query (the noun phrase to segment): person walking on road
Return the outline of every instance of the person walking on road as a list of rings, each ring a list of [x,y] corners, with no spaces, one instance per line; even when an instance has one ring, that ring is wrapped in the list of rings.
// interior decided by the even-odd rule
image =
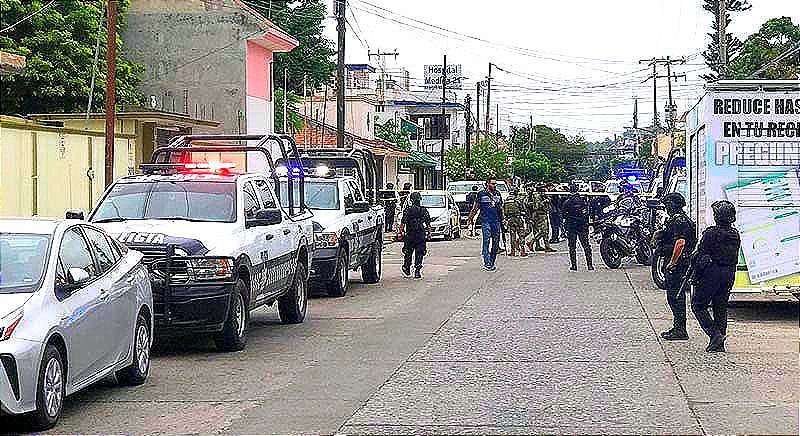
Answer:
[[[471,211],[475,205],[477,199],[478,189],[478,185],[473,185],[470,192],[466,195],[466,200],[469,210]],[[467,223],[469,227],[469,236],[474,238],[475,234],[475,229],[476,225],[474,220],[470,218]]]
[[[421,196],[419,192],[413,192],[409,194],[409,204],[403,214],[401,222],[399,226],[399,231],[404,243],[403,247],[404,261],[402,268],[403,275],[406,277],[411,277],[411,270],[412,256],[414,261],[414,278],[418,279],[422,277],[423,259],[426,253],[426,238],[430,238],[431,232],[431,228],[430,224],[431,220],[428,210],[420,206],[421,202]]]
[[[693,275],[697,283],[691,299],[691,308],[702,329],[709,337],[710,341],[705,351],[710,352],[725,352],[724,343],[727,331],[727,309],[729,296],[735,280],[736,267],[738,262],[741,239],[739,233],[732,225],[736,218],[735,206],[728,200],[715,201],[711,206],[716,225],[708,228],[703,232],[695,254],[694,265],[695,270]],[[709,313],[708,307],[712,306],[713,318]]]
[[[577,256],[576,252],[577,244],[577,240],[579,240],[584,251],[588,270],[594,270],[593,264],[591,247],[589,244],[589,236],[588,205],[586,199],[578,194],[579,186],[573,182],[569,187],[570,195],[563,201],[561,210],[564,218],[568,242],[570,261],[570,270],[577,271]]]
[[[485,189],[478,192],[475,203],[469,215],[470,222],[478,211],[480,211],[481,227],[483,244],[482,245],[482,254],[485,270],[490,271],[496,270],[495,262],[499,247],[499,243],[501,235],[501,224],[503,217],[503,201],[499,192],[496,188],[497,184],[495,179],[488,179],[485,185]]]
[[[672,255],[664,271],[667,303],[673,314],[673,328],[661,333],[662,338],[672,341],[679,340],[688,340],[688,335],[686,329],[686,298],[683,280],[690,265],[690,254],[694,249],[697,242],[696,233],[696,226],[684,211],[686,204],[684,197],[680,193],[675,192],[665,195],[661,200],[665,207],[668,217],[663,229],[655,234],[654,238],[664,247],[672,247]]]
[[[544,193],[545,189],[544,185],[536,185],[536,192],[530,197],[527,205],[528,223],[532,236],[528,244],[529,251],[534,251],[556,252],[550,246],[549,235],[550,227],[548,222],[550,210],[550,202]]]
[[[509,191],[509,197],[503,205],[503,213],[505,220],[506,226],[510,234],[510,248],[509,255],[515,257],[518,249],[521,257],[527,257],[525,246],[525,238],[527,234],[524,216],[526,202],[525,196],[521,194],[518,187],[512,187]]]

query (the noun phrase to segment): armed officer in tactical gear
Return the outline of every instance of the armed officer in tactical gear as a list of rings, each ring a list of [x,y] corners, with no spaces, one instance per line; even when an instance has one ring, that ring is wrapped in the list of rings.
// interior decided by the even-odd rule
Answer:
[[[734,283],[741,242],[739,233],[732,225],[737,217],[734,205],[727,200],[715,201],[711,206],[716,225],[708,228],[703,232],[695,254],[694,275],[696,286],[691,299],[692,310],[704,332],[709,336],[710,342],[706,349],[707,352],[725,352],[724,343],[727,330],[727,308],[729,296]],[[709,314],[708,307],[711,306],[713,317]]]
[[[430,224],[431,220],[428,210],[421,206],[421,194],[418,192],[413,192],[409,194],[409,201],[410,205],[405,208],[399,228],[399,232],[404,242],[403,248],[404,258],[404,262],[402,268],[402,272],[405,277],[411,277],[411,270],[412,256],[414,261],[414,277],[418,279],[422,277],[421,273],[423,265],[423,259],[426,253],[426,237],[430,238],[431,232],[431,228]]]
[[[503,204],[503,215],[505,220],[506,228],[509,230],[511,243],[509,255],[515,257],[518,249],[521,257],[527,257],[525,246],[525,238],[527,234],[524,217],[525,213],[526,199],[525,195],[520,193],[519,187],[514,186],[509,191],[509,197]]]
[[[666,289],[666,299],[673,315],[673,328],[660,334],[666,340],[688,340],[686,329],[686,301],[685,290],[682,285],[683,280],[690,265],[690,254],[695,247],[697,241],[696,234],[696,227],[683,209],[687,205],[684,198],[680,193],[674,192],[666,195],[662,198],[668,217],[663,230],[657,232],[654,238],[672,254],[664,272]]]
[[[549,213],[551,209],[550,201],[545,194],[545,186],[541,184],[536,186],[536,192],[528,198],[527,210],[528,225],[532,236],[527,248],[531,251],[535,251],[556,252],[550,246],[549,234],[550,228],[548,220]]]
[[[592,252],[589,243],[589,228],[588,205],[587,200],[578,194],[579,188],[577,184],[573,183],[569,185],[570,195],[563,201],[561,209],[565,223],[566,228],[571,266],[570,270],[577,271],[577,257],[576,252],[577,244],[577,240],[579,240],[584,251],[588,270],[594,270],[592,258]]]

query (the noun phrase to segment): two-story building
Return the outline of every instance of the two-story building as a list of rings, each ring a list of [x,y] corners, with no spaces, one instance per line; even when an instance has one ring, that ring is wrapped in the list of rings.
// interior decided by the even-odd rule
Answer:
[[[146,95],[148,108],[169,112],[186,114],[194,118],[222,121],[221,128],[211,130],[216,133],[257,134],[273,132],[274,118],[273,53],[290,51],[298,45],[297,40],[240,0],[132,0],[126,15],[127,26],[122,36],[127,57],[146,66],[144,79],[139,88]]]

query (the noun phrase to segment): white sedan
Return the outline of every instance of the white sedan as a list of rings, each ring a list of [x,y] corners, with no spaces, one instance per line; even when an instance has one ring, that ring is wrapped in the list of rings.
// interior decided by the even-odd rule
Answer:
[[[0,414],[15,415],[28,414],[35,431],[53,428],[61,414],[65,397],[82,389],[111,374],[122,384],[135,385],[144,383],[149,373],[153,306],[150,278],[145,267],[141,264],[142,254],[127,249],[101,230],[84,222],[72,220],[0,219]]]

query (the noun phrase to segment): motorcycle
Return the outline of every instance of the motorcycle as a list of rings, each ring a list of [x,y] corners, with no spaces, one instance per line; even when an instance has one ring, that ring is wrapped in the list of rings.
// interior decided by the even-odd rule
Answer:
[[[653,244],[653,255],[651,265],[651,275],[655,285],[660,289],[666,290],[666,266],[671,258],[673,248],[670,244],[666,244],[661,237],[660,229],[663,229],[667,217],[663,207],[658,199],[652,199],[647,201],[647,206],[655,218],[654,227],[659,230],[654,233]]]
[[[650,242],[650,235],[639,217],[631,215],[611,215],[594,223],[594,239],[599,242],[601,258],[610,269],[618,269],[626,258],[635,258],[638,263],[644,265],[650,265],[652,260],[653,252]]]

